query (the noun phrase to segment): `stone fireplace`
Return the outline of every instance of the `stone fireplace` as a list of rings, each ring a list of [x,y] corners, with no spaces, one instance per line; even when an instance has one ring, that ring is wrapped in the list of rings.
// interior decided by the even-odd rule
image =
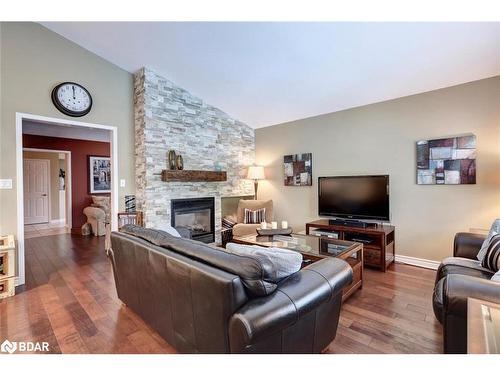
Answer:
[[[247,167],[255,162],[255,138],[253,129],[200,99],[149,69],[144,68],[136,73],[134,83],[135,135],[136,191],[138,209],[143,210],[145,226],[153,228],[165,223],[172,224],[172,200],[214,197],[214,232],[215,242],[220,243],[221,217],[221,197],[253,195],[253,182],[245,179]],[[167,154],[170,149],[183,156],[185,170],[222,170],[227,172],[227,182],[162,182],[161,171],[167,168]]]
[[[212,196],[205,198],[177,199],[171,200],[171,227],[183,227],[189,229],[191,233],[192,239],[207,243],[211,243],[215,241],[215,200]]]

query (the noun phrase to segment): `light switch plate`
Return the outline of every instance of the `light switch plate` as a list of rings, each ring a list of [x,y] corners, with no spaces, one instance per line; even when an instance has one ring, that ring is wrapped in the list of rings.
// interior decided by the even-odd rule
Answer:
[[[120,187],[125,187],[126,184],[125,179],[120,179]]]
[[[12,179],[0,179],[0,189],[12,189]]]

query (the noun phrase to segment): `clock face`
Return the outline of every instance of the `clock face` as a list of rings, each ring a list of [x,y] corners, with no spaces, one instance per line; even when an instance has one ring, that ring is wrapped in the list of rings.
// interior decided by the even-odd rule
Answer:
[[[52,93],[52,99],[56,107],[62,112],[70,116],[78,117],[89,113],[92,105],[92,99],[90,94],[83,86],[70,82],[64,82],[55,87]]]

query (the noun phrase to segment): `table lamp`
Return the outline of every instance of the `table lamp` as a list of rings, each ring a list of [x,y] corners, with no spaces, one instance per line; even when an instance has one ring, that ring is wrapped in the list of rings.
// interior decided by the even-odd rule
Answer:
[[[261,180],[265,179],[264,168],[263,166],[250,166],[248,169],[247,179],[255,180],[254,181],[255,195],[255,199],[257,199],[258,181]]]

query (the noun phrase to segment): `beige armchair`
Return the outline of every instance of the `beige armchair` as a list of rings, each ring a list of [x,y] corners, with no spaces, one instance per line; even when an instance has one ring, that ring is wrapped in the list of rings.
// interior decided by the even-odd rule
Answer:
[[[260,227],[260,223],[256,224],[244,224],[244,213],[245,209],[253,210],[257,210],[262,208],[266,208],[265,217],[267,223],[273,222],[273,200],[240,200],[238,204],[237,213],[237,224],[233,228],[233,236],[243,236],[248,235],[255,234],[257,229]]]
[[[110,201],[110,197],[104,196],[92,196],[93,203],[88,207],[86,207],[83,211],[87,218],[87,223],[92,227],[92,233],[96,236],[102,236],[106,234],[106,229],[105,227],[106,223],[110,221],[111,216]]]

